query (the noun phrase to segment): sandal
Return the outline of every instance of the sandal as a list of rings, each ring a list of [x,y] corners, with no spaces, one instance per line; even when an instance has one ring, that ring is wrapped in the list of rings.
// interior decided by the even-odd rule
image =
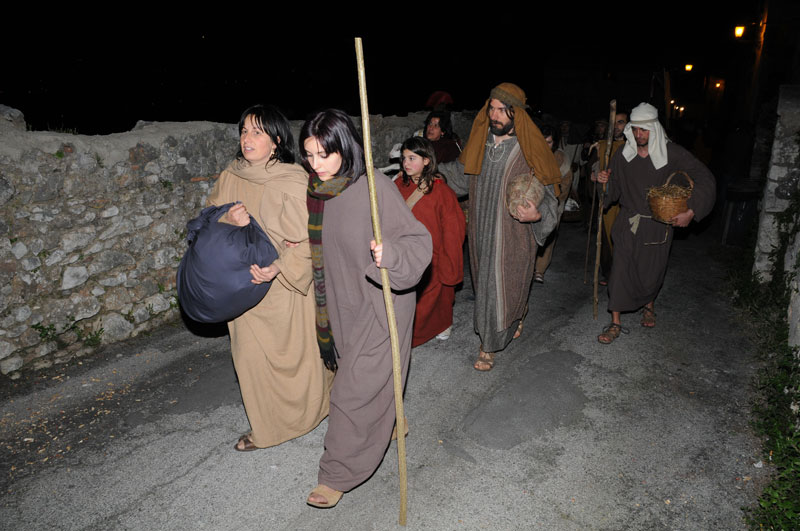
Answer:
[[[478,358],[473,366],[477,371],[486,372],[492,370],[494,363],[494,357],[495,353],[489,353],[485,352],[481,349]]]
[[[534,274],[533,281],[536,283],[543,284],[544,282],[544,278],[543,273],[535,272]]]
[[[655,314],[654,310],[646,306],[642,310],[641,326],[648,328],[652,328],[656,326]]]
[[[629,330],[625,328],[618,324],[612,322],[611,324],[604,328],[601,334],[597,336],[598,341],[603,344],[610,344],[622,334],[628,334]]]
[[[523,323],[524,317],[522,321],[521,319],[520,322],[513,336],[513,339],[516,339],[520,337],[522,333],[523,329]]]
[[[242,435],[234,446],[234,450],[242,452],[247,452],[256,450],[261,449],[256,446],[252,440],[251,435],[253,434],[249,433],[248,434]]]
[[[319,483],[310,493],[307,499],[307,504],[319,508],[331,508],[336,506],[340,500],[343,494],[343,492],[335,490]],[[312,501],[311,497],[315,495],[321,497],[325,500],[324,502],[318,501]]]

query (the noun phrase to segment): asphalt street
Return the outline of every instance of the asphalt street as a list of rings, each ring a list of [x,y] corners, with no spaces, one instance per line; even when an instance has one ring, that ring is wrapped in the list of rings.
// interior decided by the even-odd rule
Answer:
[[[651,330],[639,326],[639,314],[622,315],[630,332],[606,347],[595,339],[608,320],[605,292],[601,294],[599,320],[592,318],[592,287],[583,281],[586,234],[580,223],[564,223],[544,285],[533,285],[523,335],[497,356],[494,370],[483,374],[471,368],[480,344],[472,329],[472,293],[468,278],[456,297],[454,331],[449,341],[433,341],[414,349],[404,403],[411,431],[408,437],[408,529],[445,530],[495,529],[608,530],[744,529],[742,507],[753,505],[770,469],[749,426],[757,360],[725,294],[725,255],[716,230],[694,231],[675,241],[665,285],[656,303],[657,326]],[[69,363],[26,375],[17,381],[4,380],[0,392],[1,489],[0,528],[10,530],[396,530],[399,504],[396,443],[391,444],[379,469],[367,482],[345,495],[335,509],[311,509],[304,500],[314,486],[327,420],[309,434],[275,447],[243,454],[232,449],[235,442],[248,428],[224,330],[189,330],[179,323]]]

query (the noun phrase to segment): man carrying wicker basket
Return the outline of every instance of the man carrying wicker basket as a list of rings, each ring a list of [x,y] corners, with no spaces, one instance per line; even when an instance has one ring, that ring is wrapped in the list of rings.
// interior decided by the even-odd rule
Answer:
[[[685,227],[694,219],[699,221],[711,212],[715,198],[715,180],[708,168],[684,148],[670,141],[658,119],[657,109],[650,104],[642,103],[631,111],[631,120],[624,129],[627,144],[613,156],[609,169],[598,173],[596,180],[604,184],[608,183],[606,204],[618,202],[621,210],[612,228],[613,252],[612,268],[608,284],[609,301],[608,308],[612,315],[612,321],[597,338],[600,343],[609,344],[628,330],[621,325],[621,313],[642,309],[641,326],[650,328],[655,326],[654,301],[664,281],[673,234],[672,226]],[[675,188],[677,200],[667,200],[673,205],[681,205],[677,210],[667,214],[651,210],[647,194]],[[689,194],[684,188],[678,189],[675,181],[687,180],[675,177],[670,188],[668,181],[678,172],[690,177]]]

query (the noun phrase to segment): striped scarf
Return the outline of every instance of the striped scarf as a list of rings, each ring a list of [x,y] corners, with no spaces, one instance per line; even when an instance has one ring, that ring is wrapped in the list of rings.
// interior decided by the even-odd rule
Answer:
[[[322,243],[323,214],[325,201],[339,195],[352,183],[354,179],[343,177],[334,177],[325,181],[320,180],[316,173],[312,172],[309,177],[307,203],[309,215],[308,228],[311,249],[314,289],[316,308],[316,333],[321,357],[326,367],[333,372],[337,369],[336,359],[338,355],[330,328],[326,303],[326,297]]]

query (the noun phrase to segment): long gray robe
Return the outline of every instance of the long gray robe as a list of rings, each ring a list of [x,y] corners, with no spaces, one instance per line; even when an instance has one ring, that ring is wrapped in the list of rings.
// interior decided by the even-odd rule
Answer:
[[[637,156],[628,163],[619,149],[611,160],[611,175],[608,183],[606,204],[618,201],[621,208],[612,228],[613,250],[612,266],[608,288],[609,298],[608,307],[609,311],[634,311],[655,299],[664,281],[673,235],[672,226],[650,219],[651,211],[646,196],[649,188],[663,185],[672,173],[679,170],[685,171],[694,181],[694,188],[687,206],[695,211],[694,220],[699,221],[711,212],[715,199],[715,179],[707,167],[684,148],[672,142],[667,142],[667,164],[656,171],[650,158]],[[685,185],[686,180],[681,174],[672,178],[671,184]],[[634,219],[639,219],[635,235],[631,230]]]
[[[381,286],[380,272],[373,260],[370,249],[373,234],[370,215],[367,178],[363,176],[340,195],[325,202],[322,235],[327,305],[333,338],[340,356],[331,394],[328,430],[325,437],[325,450],[320,462],[319,483],[340,491],[348,491],[366,480],[377,468],[389,444],[395,417],[391,347],[385,306]],[[416,299],[415,287],[431,260],[432,254],[431,237],[427,230],[412,214],[394,183],[385,176],[376,172],[376,188],[384,247],[381,265],[389,270],[398,330],[404,383],[409,364]]]
[[[558,219],[558,202],[552,186],[545,186],[545,195],[539,207],[542,219],[532,223],[519,223],[508,213],[505,200],[507,184],[511,178],[529,170],[516,137],[512,137],[495,146],[493,136],[490,132],[480,175],[465,175],[463,164],[457,161],[439,166],[440,171],[446,176],[448,184],[459,196],[469,194],[470,206],[468,229],[471,273],[475,296],[474,327],[481,340],[483,351],[494,352],[504,349],[511,340],[518,325],[525,314],[533,275],[537,244],[541,245],[556,226]]]

